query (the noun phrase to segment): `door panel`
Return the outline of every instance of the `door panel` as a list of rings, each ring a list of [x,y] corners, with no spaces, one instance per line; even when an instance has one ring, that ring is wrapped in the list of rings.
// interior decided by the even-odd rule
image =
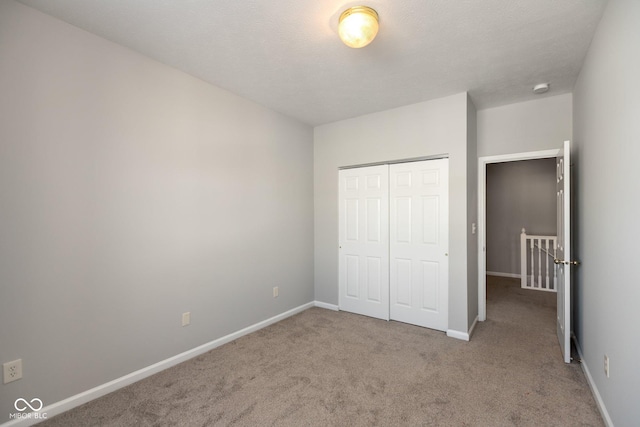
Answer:
[[[366,221],[367,229],[367,241],[374,243],[381,243],[380,239],[381,235],[381,199],[366,199],[367,211]]]
[[[368,287],[367,290],[368,301],[381,302],[382,291],[381,286],[382,282],[381,271],[381,259],[372,257],[367,257],[367,275],[366,282]]]
[[[396,214],[394,223],[396,230],[395,238],[397,242],[410,243],[411,239],[411,207],[412,201],[410,197],[397,197],[395,200],[395,214]]]
[[[417,162],[390,165],[390,262],[390,315],[391,319],[445,331],[448,325],[448,158]]]
[[[388,165],[343,170],[339,171],[339,306],[341,310],[389,320],[389,210]]]
[[[439,264],[435,262],[422,261],[422,277],[423,295],[422,308],[427,310],[436,311],[438,306],[439,270]]]
[[[396,284],[396,293],[394,301],[396,305],[399,305],[411,308],[411,303],[412,291],[411,287],[412,271],[412,260],[397,258],[394,259],[395,281],[391,280]]]
[[[353,298],[359,298],[359,257],[356,255],[345,255],[346,269],[346,295]]]
[[[564,361],[569,364],[571,360],[570,334],[571,330],[571,266],[570,262],[572,257],[571,246],[571,202],[570,141],[565,141],[556,162],[557,168],[557,249],[556,253],[557,283],[557,333]]]
[[[422,197],[423,225],[423,244],[437,244],[438,240],[439,222],[438,224],[439,202],[439,198],[436,196]]]

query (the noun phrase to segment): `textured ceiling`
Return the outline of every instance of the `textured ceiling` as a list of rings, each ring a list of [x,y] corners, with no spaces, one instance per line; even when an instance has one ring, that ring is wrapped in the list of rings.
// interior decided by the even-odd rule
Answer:
[[[365,2],[325,0],[20,0],[25,4],[263,105],[312,125],[321,124],[467,91],[478,109],[533,99],[532,88],[535,83],[551,82],[551,89],[547,96],[571,91],[607,0],[369,0]],[[362,49],[351,49],[341,43],[337,35],[338,17],[345,8],[363,3],[376,9],[380,16],[380,31],[373,43]]]

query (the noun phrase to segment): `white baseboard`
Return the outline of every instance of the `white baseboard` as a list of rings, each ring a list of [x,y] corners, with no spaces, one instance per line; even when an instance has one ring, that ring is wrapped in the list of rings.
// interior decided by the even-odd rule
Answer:
[[[470,337],[468,332],[462,332],[454,330],[448,329],[445,334],[449,337],[454,338],[465,341],[469,341]]]
[[[508,273],[496,272],[490,271],[486,271],[486,275],[501,277],[514,278],[520,279],[521,277],[521,275],[520,274]]]
[[[446,335],[449,337],[454,338],[465,341],[470,341],[470,338],[478,322],[478,316],[476,316],[471,326],[467,332],[463,332],[450,329],[446,330]]]
[[[210,342],[121,377],[42,408],[38,413],[49,418],[62,413],[138,381],[216,348],[234,340],[292,316],[312,307],[316,306],[316,302],[310,302],[280,314]],[[12,420],[0,425],[1,427],[30,426],[38,422],[42,422],[43,418],[37,419],[22,418],[20,419]]]
[[[572,332],[572,338],[576,347],[579,356],[581,360],[581,366],[596,402],[601,415],[607,427],[613,427],[614,425],[609,415],[603,400],[599,392],[588,367],[585,360],[578,342],[574,334]]]
[[[477,324],[478,320],[478,316],[476,316],[468,332],[462,332],[450,329],[446,331],[447,336],[465,341],[469,341],[474,329]],[[330,304],[318,301],[314,302],[315,307],[323,308],[335,311],[338,311],[339,309],[337,305]]]
[[[314,306],[317,307],[326,309],[334,311],[339,311],[339,309],[337,305],[326,303],[318,301],[314,301]]]

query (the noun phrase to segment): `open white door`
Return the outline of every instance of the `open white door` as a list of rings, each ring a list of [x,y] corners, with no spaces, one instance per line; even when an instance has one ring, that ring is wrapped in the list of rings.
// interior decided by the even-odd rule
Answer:
[[[555,262],[557,270],[557,333],[565,363],[571,363],[571,347],[570,343],[571,323],[571,266],[575,263],[570,260],[572,255],[571,246],[571,203],[570,142],[566,140],[557,157],[557,249]]]
[[[389,320],[389,202],[388,165],[381,165],[341,170],[339,173],[339,309],[380,319]]]

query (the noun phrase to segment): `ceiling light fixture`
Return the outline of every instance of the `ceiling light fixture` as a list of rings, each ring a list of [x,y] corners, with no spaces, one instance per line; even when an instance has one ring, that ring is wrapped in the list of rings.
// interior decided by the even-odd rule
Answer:
[[[549,84],[547,83],[540,83],[542,84],[537,84],[533,89],[534,94],[541,94],[546,93],[549,89]]]
[[[338,31],[340,39],[348,46],[354,48],[361,48],[367,45],[376,37],[379,27],[378,19],[379,19],[377,12],[372,8],[365,6],[355,6],[346,10],[340,15]]]

